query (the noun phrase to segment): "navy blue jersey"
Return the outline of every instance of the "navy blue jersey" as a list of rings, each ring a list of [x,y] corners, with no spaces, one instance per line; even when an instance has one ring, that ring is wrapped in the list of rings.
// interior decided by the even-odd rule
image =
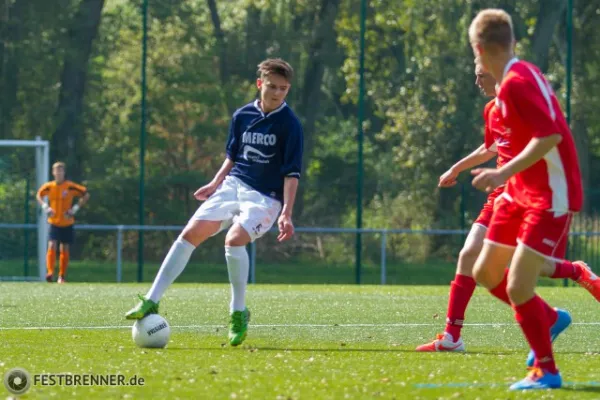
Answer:
[[[300,178],[303,149],[303,133],[300,121],[290,108],[285,102],[281,106],[265,115],[260,108],[258,100],[239,109],[234,113],[231,121],[226,149],[227,157],[235,163],[230,173],[257,191],[281,201],[283,200],[284,177]]]

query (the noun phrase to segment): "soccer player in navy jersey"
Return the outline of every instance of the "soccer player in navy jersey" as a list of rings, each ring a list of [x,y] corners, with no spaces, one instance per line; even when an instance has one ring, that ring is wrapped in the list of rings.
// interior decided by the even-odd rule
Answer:
[[[240,345],[246,337],[250,313],[244,303],[249,270],[249,260],[245,246],[264,235],[277,220],[279,230],[278,241],[284,241],[292,237],[294,230],[292,215],[300,175],[303,150],[303,133],[300,121],[285,101],[291,85],[294,69],[282,59],[268,59],[259,64],[256,84],[260,92],[260,98],[237,110],[232,117],[226,149],[226,159],[212,181],[195,192],[195,198],[204,202],[192,217],[166,256],[151,288],[138,305],[126,314],[126,319],[140,319],[149,314],[158,313],[159,302],[167,288],[183,271],[195,248],[206,240],[224,229],[228,229],[225,241],[225,254],[231,286],[229,341],[232,346]]]

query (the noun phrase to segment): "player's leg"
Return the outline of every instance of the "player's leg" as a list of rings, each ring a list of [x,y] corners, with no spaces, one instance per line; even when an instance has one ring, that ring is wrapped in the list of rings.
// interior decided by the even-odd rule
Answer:
[[[195,248],[209,238],[218,232],[221,226],[221,221],[216,221],[200,220],[192,219],[187,225],[172,246],[161,266],[152,286],[145,297],[157,303],[159,302],[167,288],[172,284],[185,268]]]
[[[56,260],[56,256],[58,244],[59,236],[58,231],[58,227],[50,224],[49,233],[49,238],[47,251],[46,258],[46,265],[47,269],[46,282],[52,282]]]
[[[59,272],[58,283],[62,284],[66,282],[66,274],[70,258],[70,246],[73,242],[74,236],[74,229],[73,225],[61,228],[59,264]]]
[[[61,284],[66,282],[65,277],[66,279],[66,272],[68,267],[69,259],[69,253],[70,247],[68,243],[61,243],[59,248],[60,252],[59,259],[59,270],[58,283]]]
[[[228,337],[231,345],[236,346],[242,343],[246,337],[251,312],[247,309],[245,301],[248,277],[249,273],[249,259],[246,246],[252,240],[248,232],[239,223],[235,223],[228,232],[225,241],[225,254],[231,290],[230,315],[229,333]]]
[[[250,314],[245,302],[246,293],[249,270],[249,261],[246,249],[247,244],[259,238],[269,231],[275,222],[281,209],[281,203],[258,192],[238,181],[239,188],[240,214],[233,219],[235,223],[229,231],[225,241],[225,251],[229,277],[231,286],[229,341],[231,345],[238,346],[246,338]]]
[[[472,227],[468,235],[464,245],[459,254],[455,278],[451,283],[448,305],[445,332],[436,336],[435,340],[417,347],[416,350],[421,352],[444,351],[465,351],[464,344],[460,336],[466,309],[476,287],[476,283],[473,277],[473,267],[482,248],[487,226],[477,222]]]
[[[555,279],[569,279],[577,283],[589,292],[596,300],[600,302],[600,280],[587,264],[583,261],[555,260],[546,260],[541,275]]]
[[[511,387],[513,389],[526,389],[560,387],[561,381],[555,363],[552,350],[551,327],[560,320],[558,312],[550,307],[545,301],[535,294],[535,287],[541,270],[546,261],[542,256],[519,243],[515,253],[509,274],[507,291],[515,312],[515,317],[521,328],[535,356],[535,372]],[[567,320],[562,332],[570,323],[570,316],[566,313]]]
[[[555,213],[528,209],[524,216],[519,239],[519,245],[511,266],[508,291],[515,310],[516,317],[532,349],[528,358],[528,366],[534,366],[534,372],[521,381],[514,384],[511,389],[534,389],[555,388],[561,386],[561,378],[554,361],[552,347],[552,343],[571,323],[571,317],[565,310],[553,309],[534,292],[538,277],[540,272],[548,260],[553,261],[563,257],[566,251],[571,215],[567,214],[556,217]]]
[[[139,296],[141,301],[137,306],[127,312],[126,319],[140,319],[149,314],[158,313],[158,308],[159,302],[167,289],[176,279],[185,268],[195,248],[204,241],[219,231],[222,221],[193,220],[192,218],[171,247],[168,253],[163,261],[150,289],[145,296]]]
[[[216,234],[225,227],[239,208],[237,201],[237,187],[227,178],[210,198],[203,203],[192,217],[180,235],[171,247],[161,266],[152,286],[145,296],[139,296],[141,301],[138,305],[125,314],[127,319],[140,319],[149,314],[158,312],[158,304],[167,289],[184,270],[195,248],[210,237]]]
[[[488,289],[492,295],[510,306],[510,301],[506,292],[507,284],[507,269],[517,244],[516,240],[518,235],[524,211],[517,206],[510,198],[503,194],[496,202],[494,214],[487,232],[483,248],[474,266],[474,277],[477,282]]]

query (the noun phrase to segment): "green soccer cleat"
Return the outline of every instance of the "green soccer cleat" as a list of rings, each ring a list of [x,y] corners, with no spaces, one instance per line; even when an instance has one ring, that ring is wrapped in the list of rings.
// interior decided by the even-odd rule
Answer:
[[[159,303],[155,303],[154,301],[147,299],[140,295],[137,295],[141,301],[138,305],[130,310],[126,313],[125,318],[131,320],[137,320],[141,319],[150,314],[158,314]]]
[[[248,324],[250,319],[250,312],[247,308],[243,311],[234,311],[231,315],[229,327],[229,332],[228,336],[230,345],[233,346],[237,346],[243,343],[247,335]]]

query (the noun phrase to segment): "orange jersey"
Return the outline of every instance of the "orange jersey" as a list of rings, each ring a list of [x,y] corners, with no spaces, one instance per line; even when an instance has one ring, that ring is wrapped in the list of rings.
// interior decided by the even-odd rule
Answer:
[[[87,188],[83,186],[67,180],[58,185],[55,180],[44,184],[38,191],[38,195],[41,197],[47,196],[49,201],[49,206],[54,211],[54,215],[48,217],[48,221],[51,225],[62,227],[73,225],[75,221],[73,217],[66,214],[72,207],[74,198],[84,196],[87,192]]]

